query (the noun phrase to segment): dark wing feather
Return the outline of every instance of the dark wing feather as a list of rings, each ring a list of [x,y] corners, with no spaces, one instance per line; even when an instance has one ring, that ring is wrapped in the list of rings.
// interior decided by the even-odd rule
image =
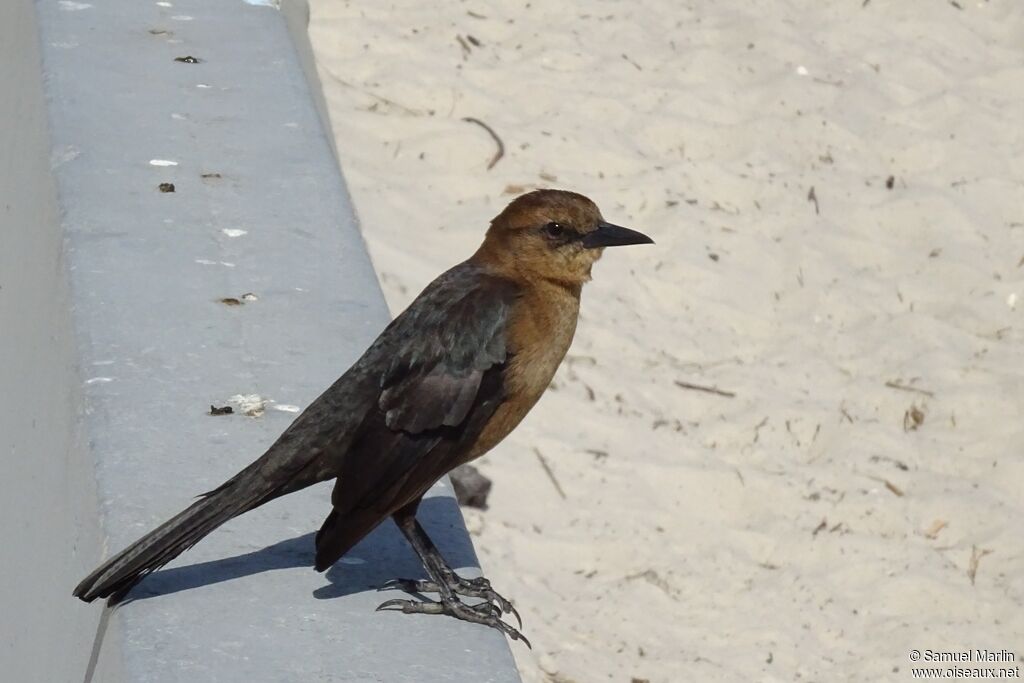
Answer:
[[[502,373],[507,359],[506,334],[509,312],[518,293],[514,283],[491,275],[467,262],[440,276],[392,323],[375,345],[382,367],[378,405],[367,414],[341,466],[332,497],[334,509],[317,536],[317,570],[325,569],[393,512],[421,496],[437,480],[458,464],[503,399]]]
[[[385,414],[387,427],[415,434],[442,426],[455,427],[463,422],[475,400],[484,372],[493,366],[504,362],[506,355],[505,331],[509,310],[515,295],[515,286],[509,281],[484,274],[479,268],[464,264],[440,277],[395,322],[391,331],[398,343],[393,359],[381,380],[380,408]]]

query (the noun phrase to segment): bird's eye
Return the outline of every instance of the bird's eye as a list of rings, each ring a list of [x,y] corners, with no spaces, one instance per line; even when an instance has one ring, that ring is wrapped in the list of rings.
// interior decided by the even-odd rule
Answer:
[[[544,232],[548,237],[557,238],[563,236],[565,229],[562,225],[556,222],[549,222],[543,227]]]

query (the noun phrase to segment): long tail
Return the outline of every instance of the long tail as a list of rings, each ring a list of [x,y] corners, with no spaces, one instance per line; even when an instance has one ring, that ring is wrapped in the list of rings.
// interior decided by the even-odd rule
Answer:
[[[192,505],[108,560],[80,582],[73,592],[75,596],[87,602],[113,596],[113,603],[122,598],[136,583],[186,550],[225,522],[274,498],[315,482],[311,481],[297,482],[291,478],[275,482],[262,472],[261,462],[257,461],[218,488],[206,494]]]

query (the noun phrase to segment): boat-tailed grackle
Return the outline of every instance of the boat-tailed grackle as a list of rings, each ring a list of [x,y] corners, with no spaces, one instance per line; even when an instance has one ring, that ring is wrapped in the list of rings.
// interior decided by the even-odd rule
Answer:
[[[392,517],[424,565],[428,580],[397,579],[381,587],[439,593],[439,601],[388,600],[378,608],[413,613],[442,614],[500,629],[514,639],[526,639],[500,617],[515,608],[483,579],[463,580],[448,565],[414,516],[423,494],[451,469],[477,458],[499,443],[523,418],[545,391],[570,345],[576,328],[582,287],[605,247],[653,242],[644,234],[605,222],[593,201],[568,191],[539,190],[515,198],[492,222],[481,247],[472,257],[438,277],[380,335],[357,362],[307,408],[260,458],[198,501],[101,565],[74,589],[74,595],[88,602],[100,597],[118,601],[137,583],[225,522],[268,501],[325,480],[336,479],[330,512],[316,536],[316,570],[326,570],[386,518]],[[468,606],[458,596],[482,598],[485,602]]]

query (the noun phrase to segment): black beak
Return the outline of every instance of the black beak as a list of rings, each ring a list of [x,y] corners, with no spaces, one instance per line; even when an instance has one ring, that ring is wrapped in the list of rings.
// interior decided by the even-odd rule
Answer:
[[[596,230],[590,232],[583,236],[582,245],[586,248],[598,248],[642,244],[654,244],[653,240],[645,234],[627,228],[606,223],[600,223]]]

